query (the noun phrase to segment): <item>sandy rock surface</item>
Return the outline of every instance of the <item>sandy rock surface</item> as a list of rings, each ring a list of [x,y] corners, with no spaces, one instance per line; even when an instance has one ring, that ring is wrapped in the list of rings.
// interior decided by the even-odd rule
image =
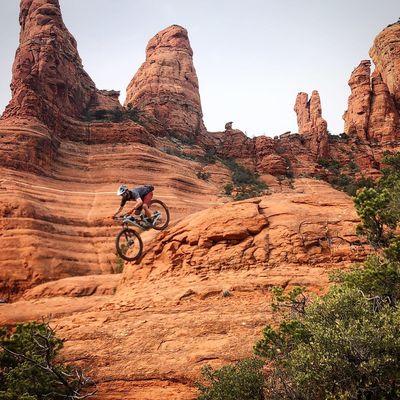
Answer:
[[[137,264],[127,264],[115,294],[98,293],[88,297],[73,297],[84,295],[90,288],[103,286],[108,278],[71,278],[40,286],[27,292],[24,300],[0,306],[0,324],[4,324],[50,316],[60,335],[67,339],[64,357],[68,360],[81,363],[99,383],[98,399],[149,399],[153,397],[169,399],[193,399],[195,395],[194,385],[202,366],[208,363],[217,366],[251,354],[253,345],[259,336],[263,327],[271,318],[269,289],[274,285],[286,286],[303,285],[314,291],[326,290],[329,273],[334,269],[347,267],[353,262],[362,260],[370,250],[353,234],[358,221],[350,199],[324,183],[306,179],[298,180],[293,190],[256,199],[217,206],[192,214],[152,239],[141,262]],[[75,283],[78,293],[74,293],[70,286]],[[79,293],[79,287],[87,289]]]

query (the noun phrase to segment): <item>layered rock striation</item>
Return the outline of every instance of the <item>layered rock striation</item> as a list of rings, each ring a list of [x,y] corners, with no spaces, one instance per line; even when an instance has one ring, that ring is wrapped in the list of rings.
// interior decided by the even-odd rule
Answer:
[[[125,106],[135,108],[141,112],[148,118],[152,118],[161,123],[166,134],[178,137],[182,139],[186,138],[193,139],[205,132],[199,90],[199,85],[193,61],[193,53],[186,29],[177,25],[173,25],[157,33],[149,42],[146,49],[146,59],[128,86]]]
[[[350,198],[323,182],[309,179],[298,179],[290,192],[216,206],[192,215],[171,226],[147,246],[147,251],[140,265],[126,265],[115,295],[108,294],[115,284],[115,279],[73,278],[42,286],[27,293],[24,300],[0,307],[0,324],[9,324],[50,315],[59,336],[66,339],[63,358],[69,361],[82,360],[84,368],[97,384],[97,398],[104,400],[180,399],[189,400],[196,397],[195,383],[199,378],[201,368],[208,363],[215,367],[250,356],[255,342],[260,336],[263,328],[274,319],[270,309],[270,288],[274,286],[288,287],[303,286],[317,292],[327,287],[329,273],[364,259],[369,249],[361,243],[355,233],[358,219]]]
[[[119,228],[109,218],[118,206],[119,199],[115,195],[116,187],[123,182],[133,186],[149,182],[156,186],[156,195],[170,205],[173,220],[208,206],[205,201],[215,202],[224,168],[216,166],[208,168],[213,172],[207,182],[198,178],[195,173],[202,167],[198,162],[185,160],[162,151],[162,146],[146,128],[127,118],[117,123],[102,120],[82,121],[85,111],[119,110],[123,117],[124,110],[118,101],[117,91],[99,91],[84,70],[77,49],[76,42],[63,23],[58,0],[22,0],[20,14],[21,32],[20,43],[13,68],[12,99],[0,122],[0,255],[0,298],[11,299],[21,296],[24,291],[41,283],[73,276],[114,273],[116,266],[114,237]]]

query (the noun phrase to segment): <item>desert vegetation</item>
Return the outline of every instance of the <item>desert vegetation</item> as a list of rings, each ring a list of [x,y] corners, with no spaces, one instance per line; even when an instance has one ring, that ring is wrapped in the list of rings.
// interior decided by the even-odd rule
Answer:
[[[217,370],[207,367],[203,369],[203,375],[199,385],[199,400],[251,400],[278,399],[305,400],[340,399],[375,400],[400,398],[400,311],[398,307],[400,299],[400,238],[398,231],[400,220],[400,154],[387,154],[384,160],[386,167],[380,180],[373,188],[359,189],[354,200],[361,222],[357,233],[366,237],[376,251],[368,257],[364,263],[352,267],[347,271],[338,271],[331,276],[332,285],[325,295],[318,297],[306,292],[303,288],[294,288],[287,292],[280,288],[274,288],[272,292],[273,301],[272,306],[277,315],[276,323],[266,326],[259,341],[254,346],[255,357]]]
[[[94,393],[92,380],[84,375],[80,369],[74,366],[63,363],[59,356],[60,351],[63,347],[63,340],[59,339],[48,323],[28,323],[17,325],[12,331],[4,328],[0,331],[0,398],[4,400],[78,400],[92,397]]]
[[[87,112],[85,118],[86,122],[107,122],[118,123],[130,120],[139,124],[141,124],[141,119],[140,112],[137,108],[129,107],[127,108],[103,109],[98,109],[94,111]]]
[[[268,188],[266,184],[260,180],[259,176],[248,169],[239,164],[233,159],[225,159],[221,162],[231,171],[232,182],[225,185],[224,190],[226,195],[231,196],[236,200],[241,200],[249,198],[256,197],[262,195],[267,188]]]
[[[360,188],[371,187],[374,185],[372,179],[363,177],[359,178],[355,178],[354,174],[360,171],[359,166],[354,161],[350,161],[345,167],[338,161],[331,158],[319,158],[317,163],[329,173],[319,178],[326,180],[336,189],[343,191],[351,196],[354,196]]]

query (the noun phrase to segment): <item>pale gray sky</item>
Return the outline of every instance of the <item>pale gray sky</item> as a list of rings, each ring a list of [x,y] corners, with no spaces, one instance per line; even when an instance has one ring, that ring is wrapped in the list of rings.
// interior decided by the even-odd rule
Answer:
[[[85,68],[100,89],[121,89],[121,101],[125,95],[126,86],[144,60],[146,43],[155,33],[172,24],[179,24],[188,29],[194,55],[194,61],[199,80],[205,122],[208,130],[221,130],[227,121],[235,121],[234,127],[244,130],[250,136],[264,134],[271,136],[290,130],[296,132],[297,126],[293,107],[297,92],[316,89],[320,92],[324,116],[332,133],[341,133],[343,129],[342,115],[346,108],[349,91],[347,82],[351,72],[360,60],[368,58],[368,51],[375,36],[387,25],[400,17],[400,0],[198,0],[60,0],[65,23],[78,42],[78,46]],[[0,112],[10,99],[9,85],[11,77],[11,67],[18,41],[18,12],[19,0],[1,0],[0,27]]]

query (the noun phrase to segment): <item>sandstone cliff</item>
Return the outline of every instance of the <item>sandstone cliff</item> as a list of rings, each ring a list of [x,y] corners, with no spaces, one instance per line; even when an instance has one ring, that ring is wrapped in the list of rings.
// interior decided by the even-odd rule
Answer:
[[[118,229],[109,219],[119,204],[114,189],[123,181],[131,186],[151,182],[156,188],[156,195],[169,204],[174,219],[204,208],[216,200],[221,181],[225,179],[224,168],[216,165],[207,167],[210,177],[206,182],[195,175],[203,166],[198,162],[182,159],[162,151],[166,144],[155,142],[154,136],[141,125],[128,119],[115,123],[96,120],[88,122],[80,120],[87,110],[122,109],[118,102],[118,91],[97,91],[93,82],[83,69],[75,41],[63,23],[58,0],[22,0],[20,13],[21,33],[20,43],[13,69],[12,99],[0,122],[0,248],[0,298],[12,299],[21,296],[24,291],[40,283],[75,276],[113,273],[116,265],[113,237]]]
[[[198,81],[193,62],[193,53],[186,30],[176,24],[161,31],[150,40],[146,49],[146,60],[134,77],[128,87],[125,105],[139,110],[148,118],[154,118],[164,126],[165,133],[183,139],[193,139],[206,131],[203,123]]]

